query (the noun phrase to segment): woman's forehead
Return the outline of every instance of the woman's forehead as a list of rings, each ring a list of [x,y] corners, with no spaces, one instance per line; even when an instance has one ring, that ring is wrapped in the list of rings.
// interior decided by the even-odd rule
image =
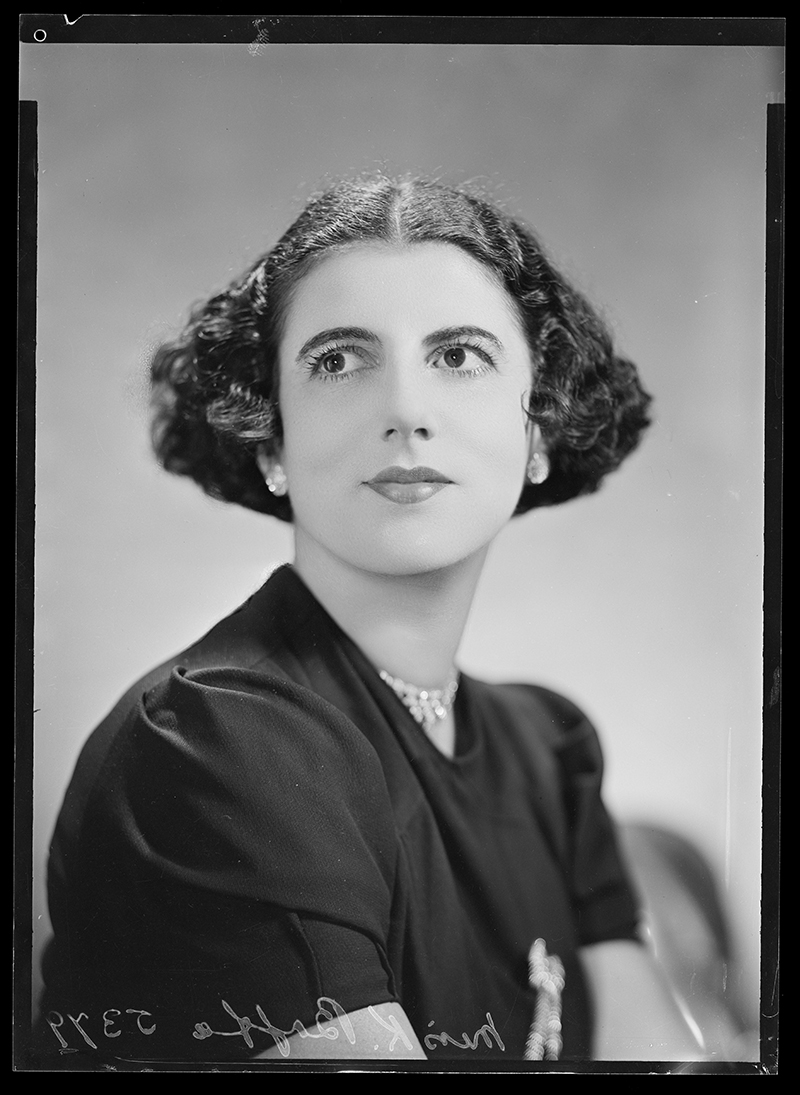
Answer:
[[[415,323],[420,325],[477,322],[478,316],[522,333],[516,303],[492,271],[466,252],[452,244],[427,241],[405,245],[376,242],[354,244],[330,252],[317,262],[295,288],[286,316],[284,336],[290,343],[307,336],[309,327],[316,325]]]

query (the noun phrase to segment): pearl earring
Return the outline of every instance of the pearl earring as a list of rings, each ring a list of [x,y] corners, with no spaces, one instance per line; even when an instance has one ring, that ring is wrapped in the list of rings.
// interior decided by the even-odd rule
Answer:
[[[550,471],[550,466],[549,461],[546,455],[535,451],[531,456],[527,466],[527,478],[530,483],[534,485],[541,485],[548,478]]]
[[[264,477],[265,483],[271,493],[277,497],[282,497],[286,495],[288,491],[288,484],[287,477],[280,463],[275,462],[270,464],[269,468],[263,473]]]

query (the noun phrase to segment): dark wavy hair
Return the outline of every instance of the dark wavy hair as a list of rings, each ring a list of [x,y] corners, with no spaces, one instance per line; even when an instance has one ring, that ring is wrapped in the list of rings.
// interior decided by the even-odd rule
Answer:
[[[490,270],[516,303],[532,355],[535,373],[528,415],[541,429],[550,460],[550,475],[543,484],[524,486],[515,513],[590,493],[635,448],[647,423],[649,399],[631,362],[615,355],[608,330],[588,303],[551,264],[532,231],[479,194],[426,179],[393,180],[382,176],[340,182],[312,199],[278,244],[224,291],[195,307],[182,334],[158,348],[151,363],[154,449],[165,469],[192,478],[211,496],[292,521],[290,498],[271,495],[256,465],[255,453],[260,444],[279,444],[282,435],[278,392],[278,349],[293,288],[329,251],[370,240],[406,245],[422,242],[443,242],[458,247]]]

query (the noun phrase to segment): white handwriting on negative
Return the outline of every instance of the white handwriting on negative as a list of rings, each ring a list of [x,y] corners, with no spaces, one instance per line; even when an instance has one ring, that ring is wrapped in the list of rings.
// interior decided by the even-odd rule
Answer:
[[[69,1046],[60,1029],[64,1023],[64,1017],[58,1011],[50,1011],[46,1016],[46,1020],[58,1040],[60,1047],[60,1053],[78,1052],[75,1048]],[[103,1033],[106,1038],[118,1038],[123,1032],[119,1027],[121,1013],[120,1009],[110,1008],[103,1012]],[[146,1010],[129,1008],[124,1010],[126,1015],[136,1016],[136,1023],[139,1033],[146,1035],[152,1035],[157,1027],[154,1021],[151,1025],[145,1025],[144,1020],[145,1016],[152,1018],[152,1013]],[[94,1049],[98,1048],[97,1044],[81,1024],[81,1020],[88,1021],[89,1016],[81,1010],[77,1018],[68,1013],[67,1017],[81,1035],[85,1043]]]
[[[452,1045],[463,1050],[475,1050],[478,1045],[479,1039],[483,1038],[486,1046],[491,1047],[493,1038],[500,1050],[505,1052],[505,1046],[494,1024],[491,1013],[486,1012],[487,1023],[476,1031],[474,1038],[470,1038],[466,1032],[462,1033],[463,1042],[444,1032],[438,1034],[430,1033],[426,1035],[423,1040],[426,1048],[431,1051],[436,1049],[438,1045]],[[428,1025],[434,1026],[433,1019]]]
[[[254,1043],[249,1031],[256,1030],[271,1036],[283,1058],[290,1055],[289,1037],[296,1035],[302,1038],[324,1038],[335,1041],[342,1031],[351,1045],[355,1045],[356,1037],[350,1018],[335,1000],[324,996],[317,999],[315,1022],[317,1033],[308,1030],[300,1020],[296,1020],[290,1029],[284,1030],[273,1025],[268,1019],[260,1005],[255,1006],[261,1024],[255,1023],[247,1016],[239,1017],[226,1000],[221,1001],[223,1008],[237,1022],[238,1030],[215,1031],[205,1022],[196,1023],[193,1037],[200,1040],[216,1035],[226,1037],[242,1037],[249,1048],[254,1048]],[[376,1021],[393,1035],[389,1051],[393,1050],[399,1037],[409,1049],[413,1047],[394,1016],[384,1019],[370,1006],[368,1011]],[[339,1026],[322,1024],[333,1024],[337,1019]]]

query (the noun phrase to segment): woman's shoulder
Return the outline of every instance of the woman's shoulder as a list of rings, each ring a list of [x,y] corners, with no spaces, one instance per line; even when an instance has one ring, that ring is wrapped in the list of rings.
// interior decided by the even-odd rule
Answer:
[[[181,657],[144,677],[96,730],[83,751],[66,796],[54,843],[57,855],[85,856],[86,833],[99,834],[118,860],[143,861],[162,875],[185,883],[250,897],[268,892],[273,902],[287,908],[301,907],[309,876],[326,879],[326,901],[315,911],[334,917],[342,914],[344,896],[333,875],[337,864],[369,908],[388,891],[394,860],[394,838],[388,794],[376,753],[350,719],[271,659],[261,655],[253,665],[182,663]]]
[[[597,732],[591,720],[582,708],[568,697],[547,687],[531,683],[488,683],[469,679],[470,694],[483,705],[493,706],[505,715],[507,724],[525,736],[535,735],[556,751],[570,750],[579,746],[597,743]]]
[[[277,570],[260,589],[193,643],[138,678],[118,700],[87,741],[82,758],[84,765],[93,755],[105,753],[113,741],[135,724],[170,725],[176,735],[229,730],[243,742],[256,724],[263,734],[265,716],[271,712],[266,724],[279,729],[283,720],[305,719],[308,724],[337,722],[336,713],[310,689],[302,653],[297,651],[297,633],[302,634],[306,616],[314,610],[288,566]]]
[[[569,789],[592,786],[599,791],[604,773],[603,752],[596,728],[582,708],[562,694],[544,686],[528,683],[510,683],[490,684],[469,680],[467,694],[476,705],[479,718],[489,732],[484,733],[485,748],[490,748],[504,766],[513,765],[543,789],[542,794],[551,794],[557,786],[569,794]]]
[[[130,792],[135,795],[137,788],[163,786],[179,796],[182,787],[196,787],[200,782],[229,787],[240,798],[250,793],[261,802],[266,783],[309,782],[316,772],[341,793],[345,785],[355,789],[367,776],[373,785],[381,770],[374,752],[356,726],[344,714],[309,688],[291,677],[280,664],[263,657],[254,665],[199,664],[179,658],[142,678],[123,698],[90,736],[77,767],[75,778],[91,787],[105,783],[109,769],[128,771]]]
[[[198,641],[140,678],[121,698],[85,742],[66,799],[86,805],[122,782],[126,798],[132,801],[159,788],[172,797],[194,796],[199,785],[227,788],[226,795],[260,810],[266,805],[265,786],[275,802],[277,786],[313,788],[318,778],[357,814],[368,815],[383,788],[382,771],[374,750],[353,721],[314,688],[303,643],[314,642],[314,607],[285,567],[238,609],[215,626]]]

